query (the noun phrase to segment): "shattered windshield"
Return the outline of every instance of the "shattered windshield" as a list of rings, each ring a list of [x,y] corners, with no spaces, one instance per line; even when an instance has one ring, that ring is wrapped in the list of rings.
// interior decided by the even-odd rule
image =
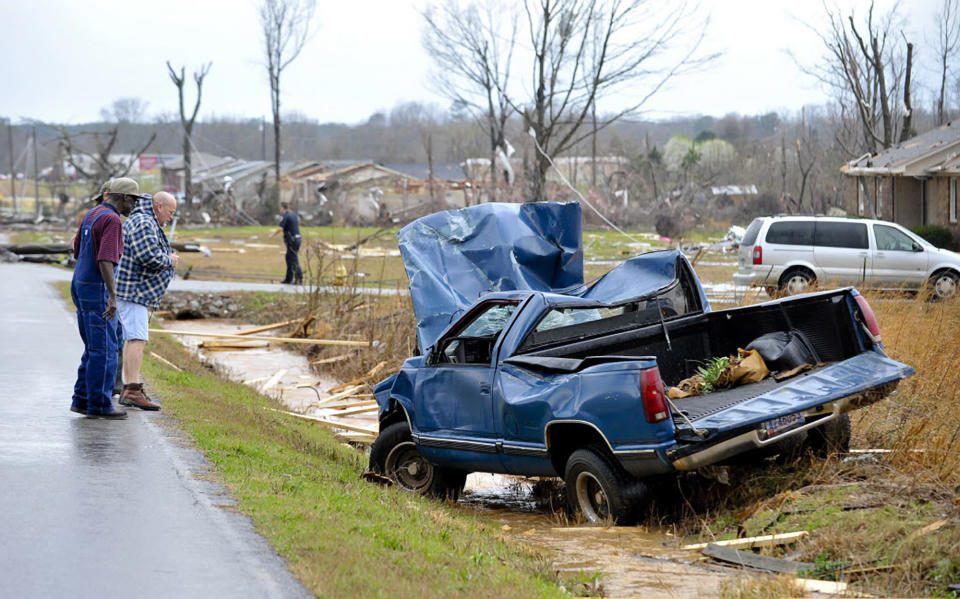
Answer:
[[[686,314],[696,309],[695,302],[691,302],[682,285],[676,283],[657,297],[610,307],[588,307],[550,308],[521,346],[521,350],[559,343],[574,341],[621,331],[657,323]]]

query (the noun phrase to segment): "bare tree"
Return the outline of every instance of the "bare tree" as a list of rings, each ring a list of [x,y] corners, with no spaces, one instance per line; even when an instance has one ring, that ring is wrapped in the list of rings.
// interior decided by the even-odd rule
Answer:
[[[560,154],[619,119],[638,110],[672,78],[683,72],[701,66],[715,56],[697,56],[710,18],[698,18],[696,4],[676,2],[667,5],[649,0],[527,0],[523,3],[533,56],[524,101],[508,93],[508,104],[521,114],[538,147],[532,174],[532,200],[546,200],[545,185],[550,157]],[[642,90],[629,105],[603,117],[596,127],[582,128],[597,101],[615,92],[643,85]],[[688,41],[678,55],[670,53],[681,38]]]
[[[505,128],[513,111],[503,92],[508,86],[510,75],[510,65],[516,45],[517,19],[514,3],[501,0],[464,4],[457,0],[447,0],[442,3],[427,6],[422,13],[426,23],[423,38],[423,46],[434,61],[432,80],[435,87],[455,104],[467,109],[483,123],[489,138],[490,164],[490,188],[495,198],[497,188],[497,152],[506,152]]]
[[[183,128],[184,192],[184,212],[189,214],[192,203],[193,193],[192,189],[191,138],[194,125],[201,102],[203,81],[212,66],[209,62],[201,67],[199,71],[195,71],[193,75],[197,90],[195,103],[192,112],[188,118],[184,103],[185,67],[181,66],[179,75],[168,60],[166,63],[171,81],[175,84],[178,90],[179,112],[181,124]]]
[[[78,174],[89,182],[93,192],[106,180],[127,175],[139,156],[143,154],[156,138],[156,131],[152,132],[148,140],[134,152],[129,154],[121,154],[114,151],[118,140],[119,126],[115,126],[105,132],[93,131],[72,134],[63,126],[53,126],[59,134],[59,142],[63,145],[64,155],[67,162],[72,165]]]
[[[138,97],[122,97],[113,101],[111,105],[100,110],[100,114],[102,119],[107,122],[113,122],[125,124],[143,122],[146,113],[148,102]]]
[[[809,26],[820,38],[827,52],[827,59],[817,66],[810,68],[801,65],[801,69],[833,88],[843,124],[839,125],[837,139],[851,156],[866,152],[874,153],[890,146],[897,141],[899,131],[910,130],[911,109],[900,106],[897,100],[903,88],[905,104],[910,105],[910,96],[903,76],[912,69],[912,45],[906,42],[906,56],[896,47],[894,35],[901,27],[899,4],[894,4],[887,14],[874,16],[874,4],[871,0],[865,22],[858,23],[853,12],[845,18],[836,10],[826,8],[830,26],[825,32]],[[853,134],[851,138],[844,138],[841,133]],[[850,118],[857,126],[851,126]]]
[[[960,7],[957,0],[943,0],[941,11],[935,15],[935,20],[938,30],[938,57],[940,76],[940,84],[937,105],[937,114],[938,124],[943,124],[948,120],[945,108],[945,99],[947,88],[947,81],[949,69],[949,62],[955,55],[960,47]]]
[[[281,137],[280,82],[281,74],[301,52],[310,35],[311,23],[315,7],[315,0],[262,0],[259,11],[260,23],[262,30],[267,73],[269,78],[274,137],[274,172],[277,185],[280,179]]]

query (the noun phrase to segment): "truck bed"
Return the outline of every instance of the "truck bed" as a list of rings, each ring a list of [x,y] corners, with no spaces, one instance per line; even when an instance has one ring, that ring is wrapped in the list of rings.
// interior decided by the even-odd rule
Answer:
[[[716,391],[702,395],[673,400],[674,405],[690,420],[695,422],[699,419],[706,417],[781,387],[795,382],[824,369],[828,365],[821,365],[791,378],[778,382],[771,376],[759,382],[720,391]],[[674,421],[681,425],[682,420],[678,415],[674,415]]]

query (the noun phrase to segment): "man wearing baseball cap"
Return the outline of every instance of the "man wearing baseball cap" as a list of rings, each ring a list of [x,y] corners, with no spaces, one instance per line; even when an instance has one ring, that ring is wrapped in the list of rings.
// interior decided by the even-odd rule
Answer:
[[[103,203],[88,212],[81,223],[74,239],[74,254],[76,262],[71,284],[71,295],[77,310],[79,332],[85,347],[79,368],[70,410],[90,418],[119,419],[126,418],[126,411],[113,407],[111,399],[117,364],[118,342],[117,334],[115,269],[123,252],[122,224],[120,216],[129,215],[140,196],[138,183],[130,178],[118,178],[107,183],[103,193]]]

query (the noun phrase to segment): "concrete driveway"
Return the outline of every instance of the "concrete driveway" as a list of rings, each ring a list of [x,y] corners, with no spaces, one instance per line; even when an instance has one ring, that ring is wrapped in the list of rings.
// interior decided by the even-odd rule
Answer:
[[[234,503],[221,486],[201,480],[208,464],[199,452],[191,450],[168,416],[133,410],[125,421],[89,420],[68,411],[82,348],[75,316],[48,282],[62,278],[54,268],[29,264],[0,264],[0,514],[0,562],[3,566],[1,595],[8,597],[179,597],[310,597],[263,538],[254,532],[250,519],[223,508]]]

